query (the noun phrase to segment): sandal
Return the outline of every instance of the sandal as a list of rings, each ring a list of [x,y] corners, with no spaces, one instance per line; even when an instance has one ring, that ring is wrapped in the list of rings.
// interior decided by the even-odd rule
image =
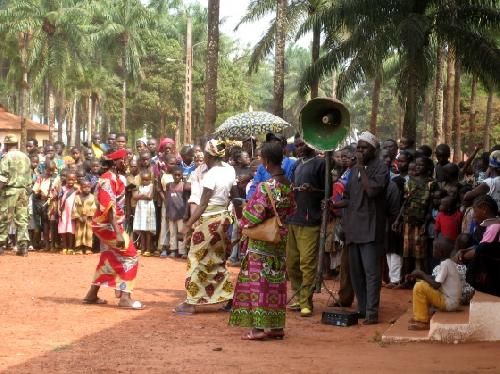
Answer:
[[[107,301],[98,297],[97,298],[92,300],[88,299],[83,299],[82,303],[84,304],[91,305],[103,305],[107,304]]]
[[[268,334],[266,332],[262,331],[260,331],[250,330],[250,331],[242,335],[241,339],[244,340],[248,340],[263,341],[267,339],[268,338]]]
[[[133,301],[131,304],[127,305],[122,305],[118,304],[118,307],[124,309],[138,310],[142,310],[146,307],[141,302],[136,300],[137,301]]]
[[[285,334],[283,330],[271,330],[266,333],[268,338],[273,339],[279,340],[283,340],[285,336]]]

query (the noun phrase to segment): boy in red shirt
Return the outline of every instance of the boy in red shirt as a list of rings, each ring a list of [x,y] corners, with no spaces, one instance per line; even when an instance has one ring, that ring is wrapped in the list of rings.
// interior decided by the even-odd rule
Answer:
[[[435,221],[435,225],[434,229],[436,238],[441,235],[450,240],[454,242],[460,233],[461,231],[461,224],[463,216],[463,213],[458,210],[457,207],[456,200],[449,196],[442,199],[440,205],[438,214]]]

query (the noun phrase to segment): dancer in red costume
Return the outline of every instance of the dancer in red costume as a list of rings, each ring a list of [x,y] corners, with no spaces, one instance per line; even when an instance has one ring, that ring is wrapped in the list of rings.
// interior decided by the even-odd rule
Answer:
[[[125,185],[119,175],[125,168],[124,160],[127,156],[127,150],[121,149],[104,156],[103,167],[109,169],[101,175],[97,184],[95,193],[98,205],[97,210],[92,222],[93,233],[101,240],[101,251],[100,258],[92,284],[83,302],[87,304],[106,304],[106,301],[97,297],[100,286],[114,287],[116,295],[120,300],[118,306],[124,308],[143,309],[142,303],[131,298],[138,267],[137,252],[132,240],[128,237],[123,225],[125,218],[124,210],[125,198]]]

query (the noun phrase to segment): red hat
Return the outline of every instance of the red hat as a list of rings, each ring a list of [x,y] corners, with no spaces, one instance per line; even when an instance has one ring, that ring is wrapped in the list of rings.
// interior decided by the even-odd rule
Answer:
[[[113,160],[113,161],[126,158],[128,155],[128,153],[126,149],[120,149],[112,153],[105,155],[104,158],[108,160]]]

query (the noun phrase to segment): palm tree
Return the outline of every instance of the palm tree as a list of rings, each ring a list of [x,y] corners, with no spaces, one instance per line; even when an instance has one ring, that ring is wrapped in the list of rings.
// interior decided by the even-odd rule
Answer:
[[[138,82],[143,76],[141,63],[141,59],[145,54],[145,42],[146,38],[153,37],[154,21],[153,14],[146,8],[142,4],[140,0],[126,0],[116,1],[108,0],[97,3],[93,3],[92,7],[95,17],[99,20],[99,24],[93,29],[92,39],[98,46],[106,49],[116,56],[118,56],[117,64],[121,72],[122,82],[122,108],[120,128],[122,132],[126,132],[127,100],[127,85],[129,81]]]
[[[215,125],[217,114],[216,100],[217,92],[218,55],[219,51],[219,0],[209,0],[208,5],[208,34],[207,49],[206,72],[205,103],[205,135],[212,134],[215,130]]]
[[[285,50],[286,28],[286,22],[287,0],[277,0],[276,21],[275,48],[275,60],[274,83],[274,94],[273,113],[279,117],[283,117],[284,109],[283,110],[284,92],[285,60]]]
[[[460,90],[461,84],[461,64],[459,59],[457,59],[454,66],[455,74],[454,96],[453,107],[453,126],[455,138],[454,147],[454,154],[453,158],[454,162],[458,163],[462,158],[462,144],[461,121],[460,104],[461,94]]]
[[[312,63],[316,62],[320,56],[322,24],[317,21],[316,15],[328,2],[324,0],[292,0],[288,1],[278,0],[253,0],[248,7],[246,15],[241,20],[236,29],[243,23],[249,23],[261,18],[267,14],[274,12],[275,16],[268,30],[255,46],[249,64],[249,73],[257,71],[260,63],[274,50],[275,60],[274,111],[276,115],[283,115],[283,110],[284,74],[282,74],[283,66],[282,57],[285,53],[286,39],[298,39],[309,32],[313,34],[311,53]],[[314,78],[311,82],[311,98],[317,97],[319,89],[319,79]]]
[[[432,144],[433,150],[439,144],[443,142],[443,86],[444,52],[442,43],[438,41],[436,52],[436,60],[435,83],[434,89],[433,108],[433,116],[432,121],[433,137]]]
[[[445,108],[443,124],[444,136],[444,140],[446,144],[451,144],[452,138],[453,117],[454,99],[455,73],[455,55],[454,50],[449,48],[447,55],[447,78],[446,85]]]
[[[483,149],[488,150],[490,149],[491,133],[492,114],[493,110],[493,97],[494,91],[492,87],[487,87],[488,91],[488,95],[486,113],[484,131],[483,145]]]
[[[470,106],[469,113],[469,153],[473,153],[475,142],[475,134],[476,128],[475,130],[476,114],[476,106],[477,84],[477,75],[472,75],[471,86]]]
[[[417,111],[433,70],[434,42],[437,36],[459,51],[458,57],[463,67],[495,82],[499,82],[500,56],[496,41],[489,35],[489,31],[498,24],[499,14],[493,1],[463,0],[452,6],[437,0],[395,2],[391,0],[338,0],[332,6],[321,11],[318,16],[325,26],[327,41],[331,30],[345,29],[349,33],[347,37],[336,44],[328,45],[329,50],[319,60],[307,74],[304,85],[306,92],[309,88],[310,75],[326,75],[334,68],[340,68],[346,61],[350,62],[344,72],[345,84],[339,79],[339,90],[356,87],[367,75],[366,67],[383,61],[397,50],[400,63],[398,82],[398,90],[401,102],[405,108],[403,124],[403,136],[416,139]]]

